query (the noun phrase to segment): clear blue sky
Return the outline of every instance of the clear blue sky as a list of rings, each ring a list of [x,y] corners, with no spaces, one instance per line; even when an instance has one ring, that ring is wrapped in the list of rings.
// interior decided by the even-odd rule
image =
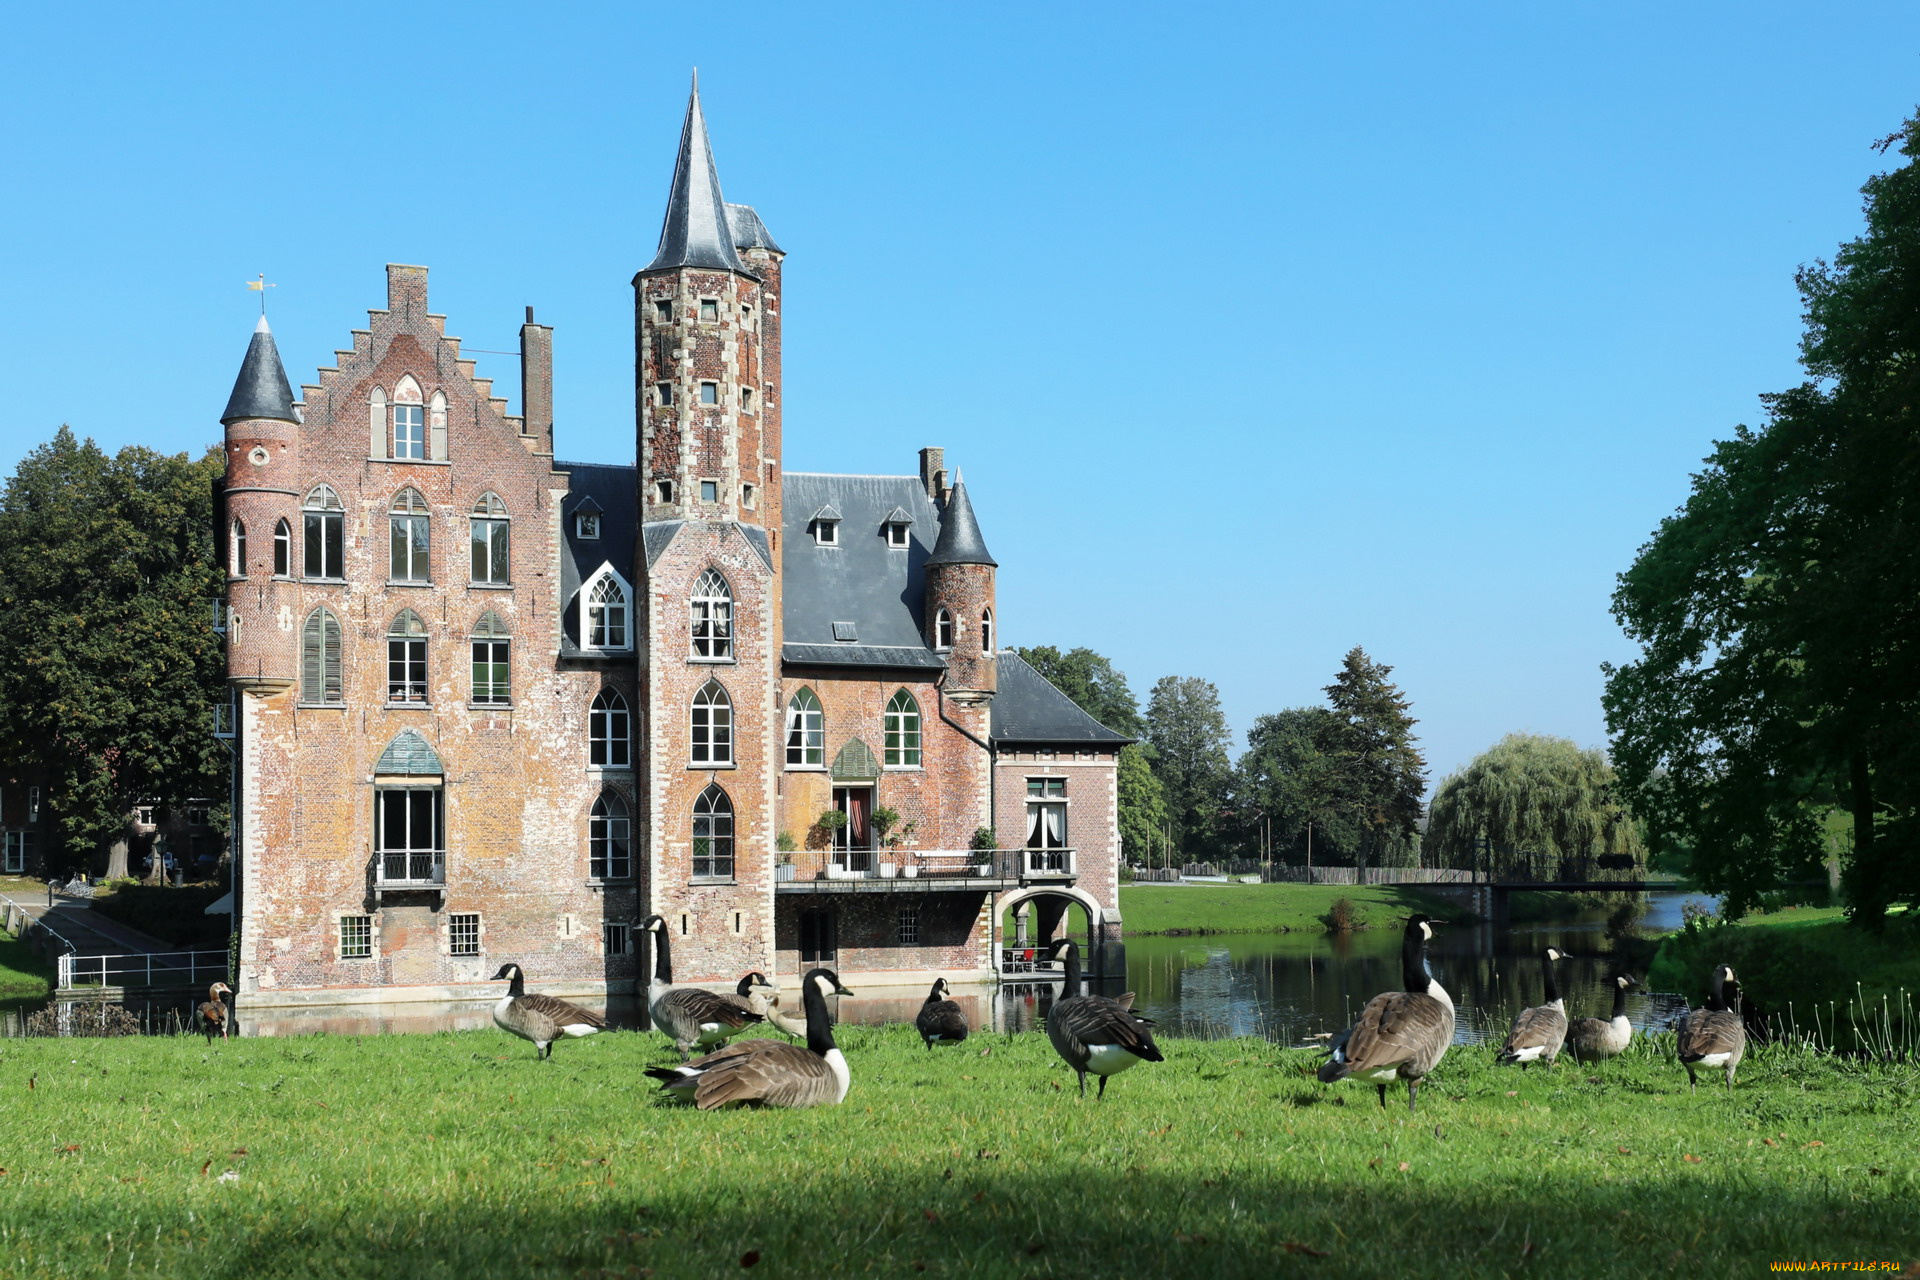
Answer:
[[[1599,663],[1630,653],[1606,611],[1614,576],[1685,490],[1710,441],[1757,417],[1757,394],[1795,381],[1799,310],[1791,274],[1859,229],[1858,184],[1884,162],[1869,149],[1920,102],[1920,7],[1887,5],[551,5],[36,7],[13,11],[1,54],[0,471],[65,422],[104,445],[198,451],[211,441],[255,315],[244,281],[266,271],[272,318],[293,382],[308,381],[382,299],[384,262],[429,264],[433,303],[470,348],[511,351],[524,304],[556,328],[556,419],[562,457],[622,462],[634,456],[630,277],[653,253],[691,66],[697,64],[726,195],[756,205],[789,255],[785,282],[788,469],[909,473],[917,446],[941,443],[964,472],[1000,575],[1004,640],[1090,646],[1112,657],[1142,697],[1162,674],[1200,675],[1219,685],[1240,747],[1255,715],[1315,701],[1352,644],[1389,663],[1414,704],[1436,779],[1513,729],[1602,743]],[[479,369],[518,404],[517,361],[483,354]]]

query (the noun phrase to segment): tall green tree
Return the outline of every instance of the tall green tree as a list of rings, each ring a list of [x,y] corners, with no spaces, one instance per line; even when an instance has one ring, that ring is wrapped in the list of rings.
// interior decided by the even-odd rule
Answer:
[[[1896,146],[1905,163],[1865,183],[1866,232],[1797,275],[1807,323],[1801,350],[1809,381],[1763,400],[1767,421],[1716,445],[1681,512],[1665,521],[1620,580],[1612,610],[1642,656],[1608,669],[1604,701],[1620,776],[1657,847],[1690,846],[1695,875],[1740,911],[1778,881],[1817,874],[1827,802],[1837,798],[1852,815],[1845,884],[1854,920],[1876,928],[1896,900],[1920,904],[1920,444],[1920,326],[1920,141],[1912,120],[1881,147]]]
[[[1332,713],[1342,726],[1338,735],[1340,766],[1353,819],[1360,829],[1358,865],[1410,865],[1416,860],[1426,781],[1426,763],[1416,741],[1410,702],[1388,678],[1393,668],[1370,658],[1358,645],[1345,655],[1340,672],[1325,690]]]
[[[1160,856],[1168,817],[1168,810],[1162,785],[1152,768],[1147,751],[1142,744],[1134,743],[1123,747],[1119,753],[1116,786],[1119,830],[1124,860],[1133,865],[1149,865]]]
[[[1216,833],[1232,775],[1229,753],[1230,734],[1217,689],[1212,683],[1199,678],[1167,676],[1157,681],[1150,695],[1145,717],[1146,741],[1152,750],[1151,763],[1163,786],[1176,849],[1185,857],[1210,846]]]
[[[224,664],[208,601],[224,592],[225,576],[214,551],[212,486],[224,465],[218,448],[199,461],[131,446],[110,457],[63,426],[53,440],[24,457],[0,499],[0,773],[41,776],[57,839],[48,851],[55,865],[78,866],[94,849],[121,836],[134,802],[150,798],[169,808],[195,795],[224,795],[225,753],[211,734],[210,707],[224,689]]]
[[[1620,800],[1613,770],[1602,752],[1557,737],[1511,734],[1439,784],[1432,801],[1422,849],[1428,864],[1470,868],[1483,863],[1479,841],[1489,841],[1494,872],[1523,868],[1552,871],[1567,857],[1587,861],[1589,872],[1598,870],[1591,860],[1604,856],[1630,856],[1635,867],[1643,866],[1645,852],[1636,823]]]
[[[1238,789],[1248,819],[1268,821],[1276,848],[1287,850],[1290,859],[1305,862],[1309,855],[1328,865],[1349,859],[1360,843],[1359,807],[1349,794],[1349,772],[1344,751],[1346,725],[1327,707],[1300,707],[1258,717],[1248,733],[1248,749],[1237,763]]]
[[[1141,737],[1144,727],[1137,700],[1124,675],[1104,656],[1086,647],[1077,647],[1064,652],[1053,646],[1015,647],[1015,652],[1085,711],[1107,728],[1135,738]]]

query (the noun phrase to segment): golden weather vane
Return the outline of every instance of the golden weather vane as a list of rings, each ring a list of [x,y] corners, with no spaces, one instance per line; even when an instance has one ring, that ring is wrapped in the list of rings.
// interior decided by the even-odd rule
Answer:
[[[277,287],[277,283],[266,282],[264,273],[260,273],[256,280],[246,282],[246,287],[250,290],[261,292],[261,313],[263,317],[266,313],[266,296],[265,289]]]

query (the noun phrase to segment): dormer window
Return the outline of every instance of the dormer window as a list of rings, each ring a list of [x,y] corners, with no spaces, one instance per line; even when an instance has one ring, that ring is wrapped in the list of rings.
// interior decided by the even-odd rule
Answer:
[[[826,504],[816,510],[810,518],[810,528],[817,545],[823,547],[838,546],[838,525],[843,516],[832,504]]]
[[[596,512],[583,512],[576,512],[576,536],[583,540],[598,540],[600,536],[600,514]]]
[[[906,525],[897,523],[888,523],[885,528],[888,547],[903,548],[907,547],[909,542],[908,529]]]

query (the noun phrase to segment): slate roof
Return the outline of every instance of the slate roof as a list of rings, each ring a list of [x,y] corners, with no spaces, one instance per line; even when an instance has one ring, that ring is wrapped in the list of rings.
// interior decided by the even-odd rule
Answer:
[[[956,479],[948,500],[938,539],[927,561],[928,565],[962,564],[997,565],[985,545],[963,483]]]
[[[940,519],[919,478],[911,476],[858,476],[787,472],[782,479],[785,660],[791,663],[941,669],[945,661],[927,647],[924,626],[925,566]],[[840,516],[838,546],[818,547],[808,527],[824,507]],[[911,516],[906,547],[889,547],[884,526],[897,509]],[[836,641],[834,623],[854,622],[858,642]]]
[[[997,693],[990,705],[990,735],[996,744],[1042,744],[1063,746],[1115,748],[1135,740],[1102,726],[1018,655],[1008,650],[997,654]]]
[[[439,776],[444,772],[440,757],[418,730],[407,728],[395,735],[378,760],[374,772],[381,776]]]
[[[784,252],[773,240],[764,223],[754,209],[747,205],[728,203],[725,207],[732,239],[737,249],[759,248],[778,253]]]
[[[636,577],[632,560],[636,534],[637,470],[635,466],[556,462],[554,470],[570,473],[570,491],[562,505],[562,543],[560,597],[564,608],[562,656],[583,656],[579,646],[579,612],[575,598],[583,583],[594,575],[603,563],[609,564],[631,585]],[[600,538],[583,540],[576,535],[574,514],[582,508],[600,511]]]
[[[262,314],[254,331],[228,403],[220,421],[225,424],[247,419],[298,422],[290,386],[266,317]]]
[[[689,100],[667,207],[655,259],[643,271],[652,272],[687,267],[720,269],[751,276],[736,252],[727,206],[724,201],[711,150],[698,91],[696,76]]]

